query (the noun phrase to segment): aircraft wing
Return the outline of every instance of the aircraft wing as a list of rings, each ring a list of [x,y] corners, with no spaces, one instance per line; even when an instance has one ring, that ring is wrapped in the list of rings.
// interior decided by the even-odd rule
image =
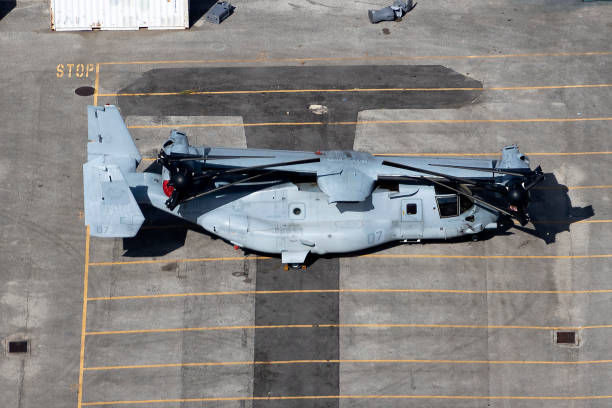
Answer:
[[[85,224],[90,226],[91,236],[102,237],[131,237],[135,236],[145,219],[133,196],[128,184],[119,166],[115,164],[105,162],[102,156],[83,164]]]

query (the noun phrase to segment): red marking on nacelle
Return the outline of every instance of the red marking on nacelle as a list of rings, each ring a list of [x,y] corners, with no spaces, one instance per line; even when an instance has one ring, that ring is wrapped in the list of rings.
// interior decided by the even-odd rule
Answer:
[[[241,248],[237,245],[235,245],[233,246],[234,250],[238,250]]]
[[[169,180],[164,180],[163,183],[163,190],[166,195],[166,196],[171,197],[171,196],[174,191],[174,187],[170,186],[169,185]]]

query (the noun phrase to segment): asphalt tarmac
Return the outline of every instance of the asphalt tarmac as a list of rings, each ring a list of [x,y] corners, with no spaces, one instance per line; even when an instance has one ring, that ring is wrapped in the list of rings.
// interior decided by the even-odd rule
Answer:
[[[611,3],[569,1],[421,3],[400,22],[370,25],[366,10],[387,4],[330,2],[282,3],[263,0],[236,3],[236,12],[218,27],[200,18],[208,3],[196,3],[189,31],[159,31],[50,33],[47,1],[0,2],[0,129],[4,152],[0,159],[2,223],[0,246],[0,336],[6,351],[0,359],[0,399],[6,407],[360,407],[608,407],[612,400],[612,341],[612,249],[610,245],[612,143],[610,103],[612,96]],[[534,196],[534,225],[484,237],[480,240],[391,245],[363,253],[312,259],[306,270],[284,270],[279,259],[238,251],[198,228],[147,210],[148,221],[135,239],[90,238],[83,223],[81,165],[86,159],[86,105],[117,104],[144,158],[139,169],[146,170],[172,128],[184,129],[193,144],[236,147],[364,150],[376,153],[496,157],[504,145],[517,143],[548,176]],[[27,353],[9,353],[10,342],[28,341]],[[557,344],[558,331],[576,333],[573,344]],[[79,97],[74,90],[84,86],[94,87],[94,94]]]

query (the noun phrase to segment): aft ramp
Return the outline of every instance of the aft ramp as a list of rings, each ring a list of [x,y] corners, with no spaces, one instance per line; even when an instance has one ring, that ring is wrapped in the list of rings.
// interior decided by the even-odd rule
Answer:
[[[133,173],[141,158],[124,122],[115,106],[100,107],[88,106],[88,162],[83,165],[84,200],[85,224],[91,226],[91,235],[99,237],[134,237],[144,221],[144,217],[134,197],[126,180],[126,174]]]

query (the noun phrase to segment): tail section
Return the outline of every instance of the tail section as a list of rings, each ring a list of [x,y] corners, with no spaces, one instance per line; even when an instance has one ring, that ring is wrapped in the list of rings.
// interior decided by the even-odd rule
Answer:
[[[119,112],[115,106],[100,107],[88,106],[88,162],[83,165],[85,224],[91,226],[91,235],[99,237],[134,237],[144,221],[144,217],[131,191],[126,178],[127,174],[135,172],[136,167],[141,159],[140,155]]]

